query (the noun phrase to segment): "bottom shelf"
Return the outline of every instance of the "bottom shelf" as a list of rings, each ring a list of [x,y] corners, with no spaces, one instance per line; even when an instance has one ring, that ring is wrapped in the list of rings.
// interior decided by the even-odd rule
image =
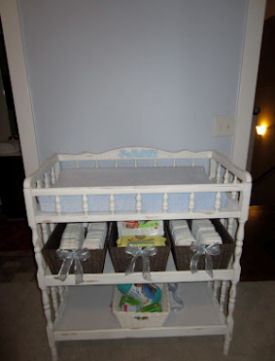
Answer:
[[[227,328],[224,316],[222,312],[220,312],[218,304],[212,295],[212,291],[206,282],[199,283],[183,283],[179,284],[178,294],[183,298],[184,304],[184,308],[179,311],[172,311],[166,321],[163,327],[157,328],[125,329],[121,329],[117,320],[111,311],[112,290],[112,286],[77,286],[69,287],[66,303],[60,319],[56,322],[54,332],[57,341],[73,340],[106,339],[148,337],[156,337],[204,335],[221,335],[225,334]]]

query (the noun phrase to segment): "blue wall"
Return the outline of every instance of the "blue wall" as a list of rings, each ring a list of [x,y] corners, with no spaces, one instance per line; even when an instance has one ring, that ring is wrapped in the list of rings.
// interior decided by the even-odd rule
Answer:
[[[233,137],[213,137],[213,123],[215,115],[234,115],[238,91],[247,0],[119,0],[18,0],[25,56],[33,108],[40,161],[57,152],[78,152],[85,151],[98,152],[120,146],[154,146],[173,151],[183,149],[198,150],[215,149],[231,158]]]

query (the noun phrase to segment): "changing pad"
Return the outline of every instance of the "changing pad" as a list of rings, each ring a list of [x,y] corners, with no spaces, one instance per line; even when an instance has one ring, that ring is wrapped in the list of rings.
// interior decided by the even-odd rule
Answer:
[[[161,167],[125,168],[65,168],[63,169],[57,182],[54,187],[114,187],[137,186],[160,185],[200,184],[210,183],[203,166],[186,166],[184,167]]]

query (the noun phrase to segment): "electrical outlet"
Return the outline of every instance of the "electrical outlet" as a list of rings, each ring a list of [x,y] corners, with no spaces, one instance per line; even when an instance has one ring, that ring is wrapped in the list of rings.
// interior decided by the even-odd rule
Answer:
[[[230,115],[219,115],[214,118],[214,126],[213,135],[216,136],[232,136],[234,135],[234,131],[235,121],[234,117]]]

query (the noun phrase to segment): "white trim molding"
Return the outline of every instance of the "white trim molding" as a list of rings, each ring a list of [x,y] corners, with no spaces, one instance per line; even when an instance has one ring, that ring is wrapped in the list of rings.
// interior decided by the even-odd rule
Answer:
[[[240,83],[238,101],[236,113],[236,122],[234,139],[232,157],[232,161],[241,168],[245,169],[247,161],[250,135],[253,113],[254,101],[257,77],[260,52],[263,27],[266,1],[264,0],[248,0],[248,6],[243,53],[242,65],[240,77]]]
[[[32,111],[31,100],[28,85],[21,35],[17,4],[16,0],[0,0],[0,11],[8,62],[12,88],[20,140],[24,166],[26,177],[38,168],[39,164],[33,115]]]

